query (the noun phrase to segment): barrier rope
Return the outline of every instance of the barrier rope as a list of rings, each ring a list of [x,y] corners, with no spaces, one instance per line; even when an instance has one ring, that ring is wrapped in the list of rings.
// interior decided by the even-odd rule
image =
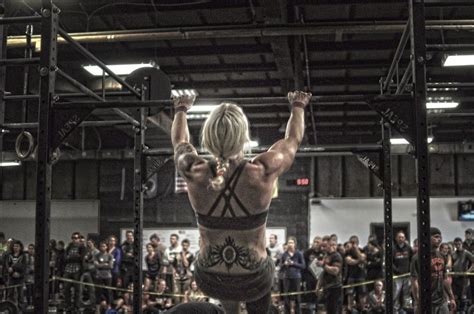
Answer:
[[[56,276],[52,276],[49,282],[56,281],[68,282],[70,283],[110,290],[128,293],[133,293],[133,289],[128,289],[103,285],[96,284],[88,282],[74,280],[62,277]],[[291,296],[308,294],[313,293],[317,293],[317,290],[308,290],[306,291],[295,292],[281,293],[272,293],[272,297],[283,296]],[[342,289],[352,288],[372,284],[379,280],[383,281],[385,279],[381,278],[381,279],[366,281],[361,282],[342,286]],[[143,293],[149,295],[159,296],[180,297],[184,297],[184,294],[168,293],[147,292],[149,291]],[[446,275],[455,277],[466,276],[474,276],[474,272],[450,272]],[[25,284],[12,285],[0,287],[0,291],[2,290],[11,289],[19,287],[23,287],[25,285],[31,285],[34,283],[23,283]],[[402,278],[409,277],[411,273],[406,273],[404,274],[391,277],[395,280]]]

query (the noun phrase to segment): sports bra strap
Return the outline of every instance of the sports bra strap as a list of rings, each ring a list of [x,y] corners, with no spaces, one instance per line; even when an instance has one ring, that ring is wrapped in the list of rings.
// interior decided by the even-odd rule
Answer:
[[[236,202],[244,213],[248,216],[250,216],[249,212],[242,203],[235,193],[235,188],[248,160],[243,159],[238,166],[234,171],[234,172],[228,180],[224,188],[218,196],[206,216],[210,216],[213,214],[222,198],[224,199],[225,204],[222,212],[220,217],[224,217],[228,210],[232,217],[237,217],[230,203],[232,198],[233,197]]]

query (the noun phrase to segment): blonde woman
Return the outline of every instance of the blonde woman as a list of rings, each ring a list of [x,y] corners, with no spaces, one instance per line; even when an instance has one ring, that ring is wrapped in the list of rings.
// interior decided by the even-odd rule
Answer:
[[[312,94],[298,91],[287,94],[292,107],[284,138],[275,143],[267,152],[260,154],[251,160],[244,159],[244,146],[250,141],[248,120],[240,107],[232,103],[223,103],[211,112],[204,124],[201,134],[201,144],[214,158],[208,161],[198,155],[195,148],[190,142],[186,113],[193,105],[195,97],[183,96],[174,99],[175,114],[172,129],[172,142],[174,149],[176,167],[187,183],[189,199],[196,214],[201,238],[200,252],[195,265],[195,276],[197,284],[206,295],[220,300],[227,314],[238,313],[241,300],[245,302],[248,313],[268,313],[271,303],[271,290],[273,278],[274,266],[272,259],[267,253],[265,236],[266,222],[274,184],[278,177],[291,167],[304,134],[304,109],[310,101]]]

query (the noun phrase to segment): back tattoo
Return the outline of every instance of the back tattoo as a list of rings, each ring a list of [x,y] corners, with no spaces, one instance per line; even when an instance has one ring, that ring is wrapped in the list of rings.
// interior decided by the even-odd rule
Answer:
[[[209,268],[218,265],[224,264],[229,272],[234,266],[239,266],[247,270],[256,270],[261,264],[261,260],[256,250],[251,249],[236,245],[235,241],[232,237],[228,236],[222,244],[218,245],[211,245],[206,248],[206,251],[199,255],[200,264],[204,267]]]

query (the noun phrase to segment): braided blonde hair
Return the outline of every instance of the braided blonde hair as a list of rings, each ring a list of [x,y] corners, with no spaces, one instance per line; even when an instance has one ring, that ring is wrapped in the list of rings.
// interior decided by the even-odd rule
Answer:
[[[243,152],[244,145],[250,141],[249,130],[249,126],[247,118],[240,107],[233,103],[223,103],[214,109],[206,120],[202,129],[201,136],[201,145],[213,155],[216,159],[217,167],[216,176],[210,180],[211,188],[217,191],[222,190],[225,185],[225,174],[228,170],[229,166],[229,158]]]

